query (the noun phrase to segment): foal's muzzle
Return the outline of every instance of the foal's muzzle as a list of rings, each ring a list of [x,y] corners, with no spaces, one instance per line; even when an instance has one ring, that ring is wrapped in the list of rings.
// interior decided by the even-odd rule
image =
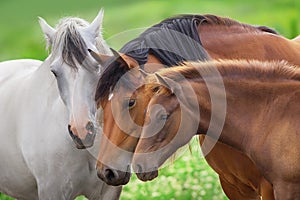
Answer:
[[[77,148],[80,149],[85,149],[90,147],[93,146],[96,134],[96,130],[92,122],[89,122],[86,127],[86,129],[88,133],[83,141],[78,136],[74,135],[71,129],[71,127],[72,126],[68,125],[68,130],[71,137],[76,145]]]
[[[150,181],[157,177],[158,175],[158,169],[156,167],[149,171],[143,172],[143,167],[139,164],[137,164],[133,166],[133,168],[139,180],[140,179],[142,181]]]

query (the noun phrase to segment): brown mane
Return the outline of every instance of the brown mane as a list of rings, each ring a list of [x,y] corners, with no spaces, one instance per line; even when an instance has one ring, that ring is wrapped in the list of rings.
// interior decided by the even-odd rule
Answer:
[[[195,19],[199,25],[214,25],[231,26],[235,26],[235,25],[244,27],[245,29],[262,32],[267,32],[277,34],[277,32],[268,27],[262,26],[254,26],[238,22],[229,18],[220,17],[213,15],[182,15],[169,18],[162,21],[154,26],[154,27],[160,24],[167,23],[171,22],[175,20],[176,21],[183,19]],[[129,69],[123,66],[119,66],[119,63],[110,61],[105,70],[102,74],[99,80],[96,92],[95,100],[98,102],[104,100],[106,100],[111,90],[113,90],[115,86],[119,80]],[[203,48],[203,54],[207,52]],[[137,47],[133,46],[135,50],[135,48]]]
[[[237,78],[250,79],[264,80],[277,81],[289,80],[300,81],[300,69],[296,67],[291,65],[284,61],[275,61],[265,62],[254,60],[218,60],[220,61],[212,60],[214,61],[200,62],[188,62],[184,63],[184,65],[171,68],[162,69],[156,73],[161,75],[172,79],[177,82],[183,81],[185,79],[194,79],[201,78],[204,76],[207,78],[212,77],[216,77],[215,70],[216,68],[220,75],[224,78],[228,77],[231,79]],[[150,75],[146,78],[148,83],[157,83],[156,79],[154,75]]]
[[[204,19],[201,24],[204,25],[214,25],[231,26],[241,26],[248,29],[251,29],[259,31],[266,32],[278,35],[278,33],[274,30],[266,26],[255,26],[248,24],[241,23],[232,19],[224,17],[215,16],[215,15],[208,14],[202,16]]]
[[[234,26],[241,26],[247,29],[253,29],[251,30],[266,32],[278,35],[278,32],[277,32],[273,29],[266,26],[256,26],[239,22],[230,18],[217,16],[215,15],[210,14],[200,15],[192,15],[186,14],[188,15],[181,15],[169,18],[162,21],[160,22],[162,23],[178,18],[191,18],[196,19],[199,21],[199,25],[210,25],[215,26],[213,25],[219,26],[217,25],[224,26],[229,26],[227,27]]]

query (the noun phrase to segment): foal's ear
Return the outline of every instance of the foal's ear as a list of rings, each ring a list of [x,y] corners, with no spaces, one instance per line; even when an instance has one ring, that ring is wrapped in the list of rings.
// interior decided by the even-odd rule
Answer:
[[[38,17],[39,19],[39,23],[42,30],[44,34],[47,44],[47,48],[51,45],[52,45],[55,33],[56,33],[56,30],[49,25],[43,18],[39,17]]]
[[[121,65],[127,67],[129,69],[130,69],[134,68],[138,66],[138,62],[134,59],[124,54],[121,54],[112,48],[109,49],[112,51],[112,52],[116,61]]]
[[[155,73],[156,78],[159,84],[160,84],[170,89],[172,93],[173,94],[181,88],[181,87],[178,83],[171,79],[167,77],[164,77],[157,73]]]

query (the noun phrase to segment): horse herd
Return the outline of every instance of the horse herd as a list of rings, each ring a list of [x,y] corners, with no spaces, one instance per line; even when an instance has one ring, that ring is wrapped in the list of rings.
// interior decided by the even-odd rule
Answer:
[[[73,199],[80,195],[84,195],[89,199],[119,199],[123,186],[130,181],[131,167],[141,181],[148,181],[157,177],[159,167],[181,147],[189,143],[192,137],[199,135],[202,150],[208,163],[218,174],[222,188],[229,199],[236,200],[273,200],[300,199],[300,136],[298,119],[300,115],[297,104],[300,97],[300,38],[289,40],[268,27],[248,25],[226,18],[210,15],[184,15],[166,19],[148,29],[138,37],[124,45],[118,53],[104,42],[101,32],[104,13],[102,9],[91,24],[79,18],[63,18],[54,29],[41,17],[39,22],[50,50],[49,56],[43,61],[25,59],[0,62],[0,138],[0,191],[17,199]]]

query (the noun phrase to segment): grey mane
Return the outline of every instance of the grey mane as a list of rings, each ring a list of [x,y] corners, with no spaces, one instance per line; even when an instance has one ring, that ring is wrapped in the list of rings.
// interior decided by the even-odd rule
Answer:
[[[83,66],[85,68],[89,67],[82,64],[88,55],[87,47],[86,43],[80,34],[79,29],[80,28],[88,27],[89,23],[79,18],[72,17],[68,18],[63,18],[58,24],[55,29],[57,30],[53,43],[51,51],[53,53],[61,53],[62,58],[64,62],[70,66],[71,68],[78,69],[78,64]],[[110,54],[109,48],[106,44],[101,35],[96,38],[96,47],[99,52],[105,54]]]

